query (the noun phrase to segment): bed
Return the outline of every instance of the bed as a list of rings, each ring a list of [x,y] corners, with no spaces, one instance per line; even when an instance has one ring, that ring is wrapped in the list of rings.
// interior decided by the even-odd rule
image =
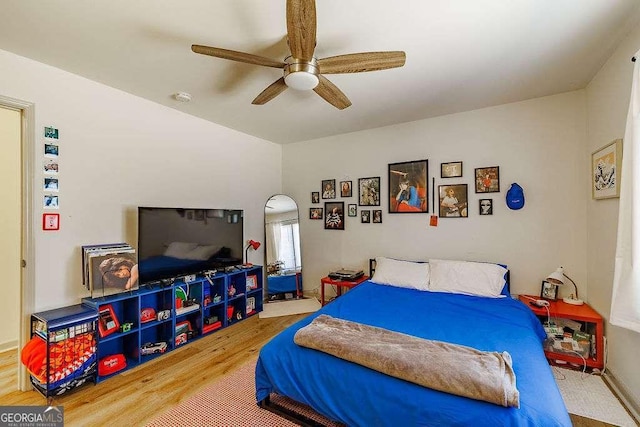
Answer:
[[[256,398],[260,406],[278,412],[280,408],[274,408],[270,396],[274,393],[307,405],[323,416],[350,426],[505,425],[542,426],[571,426],[571,421],[543,351],[544,330],[532,311],[522,303],[509,297],[490,297],[454,292],[433,291],[375,283],[369,280],[280,333],[261,349],[256,368]],[[507,351],[511,356],[520,398],[518,407],[505,407],[435,390],[393,377],[320,351],[300,346],[293,342],[295,334],[322,314],[431,340],[443,341],[484,351]],[[508,293],[506,287],[498,293]]]

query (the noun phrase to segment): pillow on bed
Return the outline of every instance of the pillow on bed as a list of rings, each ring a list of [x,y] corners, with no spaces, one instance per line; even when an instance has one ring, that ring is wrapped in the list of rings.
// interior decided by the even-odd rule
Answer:
[[[186,256],[187,259],[198,260],[206,261],[219,251],[221,248],[220,246],[208,245],[199,245],[187,253]]]
[[[437,292],[459,293],[463,294],[490,297],[503,297],[502,291],[505,286],[505,274],[507,269],[497,264],[476,262],[445,260],[435,260],[429,260],[430,268],[430,279],[429,290]]]
[[[177,242],[171,242],[167,248],[164,253],[165,256],[182,259],[188,259],[187,254],[198,246],[197,243]]]
[[[381,257],[377,257],[375,271],[371,281],[380,284],[422,290],[429,290],[429,263],[404,261]]]

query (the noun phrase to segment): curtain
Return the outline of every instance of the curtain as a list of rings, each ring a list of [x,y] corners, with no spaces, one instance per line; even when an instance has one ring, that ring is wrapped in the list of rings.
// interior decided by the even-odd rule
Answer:
[[[617,240],[610,320],[611,324],[635,331],[640,333],[640,187],[639,183],[640,153],[640,61],[636,61],[634,68],[631,97],[628,113],[625,134],[623,142],[623,154],[620,181],[620,195]]]
[[[267,231],[269,238],[267,239],[267,243],[269,246],[267,250],[267,263],[272,264],[279,260],[279,250],[281,238],[281,224],[278,222],[273,222],[271,223],[267,223]]]

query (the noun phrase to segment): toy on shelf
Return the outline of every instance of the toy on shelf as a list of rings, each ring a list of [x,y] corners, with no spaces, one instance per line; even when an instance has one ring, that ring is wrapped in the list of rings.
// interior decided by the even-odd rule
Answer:
[[[156,320],[157,318],[156,311],[152,308],[144,308],[141,312],[141,316],[140,321],[141,323],[145,323]]]
[[[110,375],[123,369],[127,367],[126,359],[123,354],[116,354],[114,355],[106,356],[99,361],[98,368],[98,374],[101,376],[105,376]]]
[[[109,304],[101,307],[99,311],[98,327],[100,335],[103,338],[119,330],[120,325],[114,311],[113,307]]]
[[[166,352],[167,348],[167,343],[163,341],[162,342],[150,343],[146,343],[141,346],[140,351],[141,355],[148,355],[162,353]]]

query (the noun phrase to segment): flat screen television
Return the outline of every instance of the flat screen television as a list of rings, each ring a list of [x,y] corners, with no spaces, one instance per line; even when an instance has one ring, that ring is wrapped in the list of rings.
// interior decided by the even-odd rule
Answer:
[[[138,256],[140,283],[144,284],[170,278],[241,264],[243,260],[243,211],[226,209],[199,209],[156,207],[138,207]]]

